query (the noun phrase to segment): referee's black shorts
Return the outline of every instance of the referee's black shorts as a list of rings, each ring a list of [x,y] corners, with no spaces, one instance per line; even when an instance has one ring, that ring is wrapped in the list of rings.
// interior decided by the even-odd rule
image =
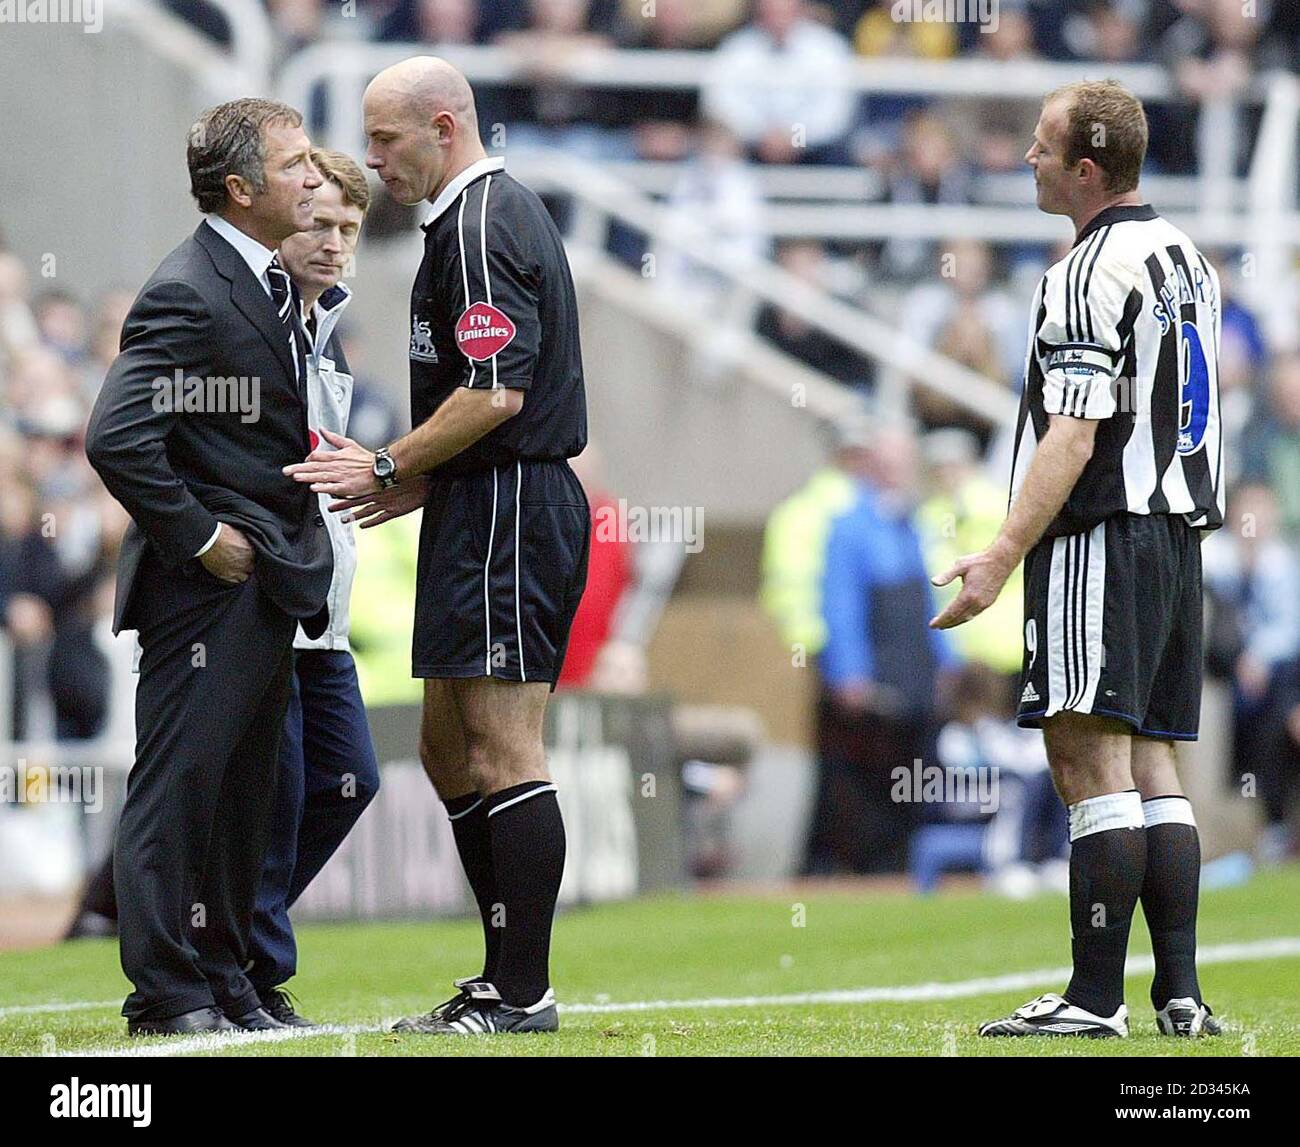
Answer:
[[[1202,675],[1202,582],[1200,531],[1187,525],[1183,516],[1119,513],[1081,534],[1043,539],[1025,558],[1025,648],[1017,724],[1032,728],[1061,710],[1119,718],[1140,735],[1163,739],[1196,740],[1198,733]]]
[[[565,461],[522,461],[453,476],[435,477],[422,515],[413,639],[413,676],[420,678],[459,678],[489,676],[520,682],[555,682],[561,670],[572,621],[585,586],[590,538],[590,511],[579,480]]]

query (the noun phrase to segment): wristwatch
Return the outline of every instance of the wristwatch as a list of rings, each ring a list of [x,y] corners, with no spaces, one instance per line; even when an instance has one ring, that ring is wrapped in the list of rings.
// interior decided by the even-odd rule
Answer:
[[[396,463],[391,456],[387,447],[381,447],[376,451],[373,466],[373,472],[383,489],[388,489],[398,484]]]

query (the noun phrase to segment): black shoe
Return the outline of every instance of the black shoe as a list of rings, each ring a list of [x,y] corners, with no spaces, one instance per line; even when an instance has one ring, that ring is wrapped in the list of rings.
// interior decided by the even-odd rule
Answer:
[[[259,1031],[283,1029],[291,1025],[280,1022],[260,1006],[239,1016],[230,1017],[232,1023],[238,1028],[248,1031]]]
[[[183,1035],[216,1032],[230,1032],[238,1029],[218,1008],[206,1007],[163,1019],[128,1021],[128,1036]]]
[[[260,995],[262,1009],[275,1020],[287,1027],[306,1028],[320,1026],[296,1013],[292,995],[284,988],[276,988]]]

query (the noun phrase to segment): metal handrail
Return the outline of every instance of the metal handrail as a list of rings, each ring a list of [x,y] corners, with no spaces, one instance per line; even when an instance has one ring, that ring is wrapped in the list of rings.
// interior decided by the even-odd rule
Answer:
[[[1300,130],[1300,81],[1290,72],[1277,71],[1264,78],[1270,92],[1258,136],[1249,181],[1249,228],[1242,228],[1241,241],[1247,243],[1257,262],[1253,275],[1242,275],[1242,287],[1249,303],[1261,310],[1271,342],[1275,345],[1293,344],[1296,336],[1293,300],[1277,286],[1286,281],[1294,252],[1300,245],[1296,232],[1297,135]]]
[[[970,238],[1005,244],[1051,244],[1073,235],[1068,218],[1039,213],[1032,207],[976,207],[960,205],[878,204],[767,204],[762,222],[769,236],[854,240],[920,239],[927,240]],[[1238,246],[1255,241],[1256,219],[1222,211],[1211,213],[1165,210],[1157,199],[1161,215],[1185,231],[1202,246]],[[1265,240],[1275,246],[1300,244],[1300,215],[1274,213]]]
[[[209,0],[226,18],[231,34],[231,54],[239,70],[247,92],[261,92],[269,90],[275,39],[270,17],[261,0]]]
[[[261,0],[209,0],[225,15],[231,34],[230,51],[224,51],[192,24],[156,0],[116,0],[106,8],[105,18],[132,30],[145,39],[165,58],[187,65],[202,86],[204,99],[216,101],[270,92],[275,40],[269,16]]]
[[[846,67],[810,78],[805,74],[764,73],[760,80],[770,86],[817,84],[869,94],[959,96],[1038,101],[1051,90],[1075,80],[1107,77],[1119,80],[1143,100],[1165,102],[1181,98],[1168,70],[1157,65],[1081,63],[1027,60],[1012,65],[976,58],[937,61],[885,57],[868,59],[852,58]],[[315,86],[325,83],[331,112],[329,131],[337,147],[357,147],[363,138],[360,101],[366,83],[381,69],[414,54],[437,52],[461,69],[473,83],[520,83],[537,79],[536,61],[517,49],[500,46],[341,42],[333,41],[310,45],[287,59],[276,84],[281,98],[297,107],[308,107]],[[715,56],[713,52],[591,48],[575,51],[555,74],[576,86],[636,90],[691,90],[707,84]],[[1214,118],[1231,121],[1231,129],[1209,136],[1204,145],[1214,153],[1204,158],[1207,173],[1230,171],[1229,155],[1235,153],[1236,118],[1220,113]],[[1217,111],[1243,103],[1264,103],[1269,85],[1257,77],[1236,99],[1216,102]],[[1213,186],[1203,178],[1202,199],[1208,204],[1233,198],[1219,190],[1217,175]]]
[[[666,187],[664,167],[593,166],[555,156],[536,158],[511,153],[511,165],[572,195],[590,213],[617,218],[647,233],[654,243],[673,246],[735,285],[734,295],[759,298],[785,308],[862,353],[911,377],[924,377],[927,387],[995,422],[1007,417],[1014,400],[998,385],[911,340],[907,334],[797,280],[769,262],[737,267],[713,251],[713,237],[702,232],[691,235],[636,188],[645,181]],[[1236,246],[1250,239],[1279,251],[1267,264],[1278,283],[1290,249],[1300,248],[1300,215],[1288,208],[1281,187],[1296,172],[1293,147],[1280,160],[1263,154],[1263,144],[1295,133],[1299,113],[1280,77],[1261,74],[1237,98],[1206,102],[1203,118],[1224,126],[1203,142],[1216,153],[1202,158],[1203,174],[1194,181],[1196,196],[1187,196],[1188,180],[1174,184],[1181,209],[1161,212],[1203,244]],[[765,203],[763,226],[769,235],[871,240],[976,238],[1007,243],[1051,242],[1070,237],[1068,223],[1021,206],[990,207],[830,202],[824,197],[814,203]],[[1103,74],[1121,81],[1142,99],[1159,101],[1178,98],[1170,72],[1158,66],[1022,61],[1012,67],[985,59],[934,61],[885,58],[853,61],[843,72],[822,77],[823,83],[867,93],[900,93],[1035,100],[1062,84]],[[328,133],[335,147],[359,146],[363,141],[361,98],[365,85],[379,70],[414,53],[438,51],[476,83],[520,82],[536,77],[534,62],[518,51],[498,46],[331,43],[312,45],[288,59],[279,76],[278,93],[287,102],[306,107],[316,86],[324,84],[330,111]],[[597,88],[662,89],[698,87],[707,81],[714,56],[711,52],[593,49],[575,52],[562,67],[562,77],[577,85]],[[1265,125],[1247,182],[1231,178],[1239,105],[1264,103]],[[1266,283],[1255,283],[1252,302],[1270,309],[1269,330],[1284,329],[1284,295]],[[841,169],[826,173],[826,185],[848,189],[851,173]],[[765,83],[808,83],[808,78],[765,74]],[[790,188],[805,177],[759,172],[763,180],[784,180]]]
[[[924,378],[926,387],[994,424],[1008,423],[1015,415],[1016,399],[1006,388],[918,342],[908,332],[808,284],[769,260],[745,260],[717,247],[714,236],[702,225],[650,200],[596,165],[551,152],[536,152],[512,161],[510,167],[535,187],[571,194],[583,210],[617,220],[652,237],[656,245],[675,249],[699,265],[724,277],[738,294],[782,308],[859,353],[896,370],[908,378]],[[604,229],[595,227],[589,233],[600,234]]]
[[[764,72],[763,82],[772,86],[815,84],[866,93],[1013,98],[1035,101],[1056,87],[1085,78],[1114,78],[1143,100],[1164,101],[1182,98],[1168,70],[1158,65],[1026,60],[1010,65],[986,59],[923,60],[883,57],[851,59],[848,68],[814,77]],[[327,42],[306,46],[288,60],[279,80],[280,91],[300,95],[318,78],[331,73],[351,78],[364,74],[367,82],[376,72],[411,55],[434,52],[460,68],[472,82],[495,83],[523,82],[537,78],[535,61],[525,53],[508,47],[454,44]],[[574,52],[561,67],[560,78],[583,87],[659,90],[690,90],[706,82],[716,53],[704,51],[592,48]],[[1246,102],[1262,103],[1267,95],[1266,85],[1256,80],[1242,94]]]
[[[750,165],[750,172],[763,198],[774,204],[788,199],[810,203],[858,203],[879,201],[886,192],[885,178],[877,171],[860,166],[816,165],[794,165]],[[1027,166],[1015,172],[979,173],[972,180],[972,200],[974,206],[1034,207],[1034,196]],[[690,161],[616,159],[604,161],[602,167],[646,193],[667,194],[674,188]],[[1166,209],[1189,210],[1196,208],[1200,182],[1197,177],[1145,173],[1141,182],[1150,200]],[[1245,181],[1233,180],[1231,207],[1243,208],[1248,201],[1249,187]]]

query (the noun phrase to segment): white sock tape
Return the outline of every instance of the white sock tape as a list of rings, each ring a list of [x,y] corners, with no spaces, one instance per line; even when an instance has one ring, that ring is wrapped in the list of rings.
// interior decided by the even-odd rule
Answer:
[[[1069,835],[1071,841],[1096,833],[1116,829],[1134,829],[1143,828],[1145,824],[1140,794],[1135,789],[1089,798],[1069,806]]]
[[[1185,796],[1170,796],[1150,799],[1142,803],[1145,823],[1148,828],[1161,824],[1185,824],[1195,828],[1196,822],[1190,802]]]

